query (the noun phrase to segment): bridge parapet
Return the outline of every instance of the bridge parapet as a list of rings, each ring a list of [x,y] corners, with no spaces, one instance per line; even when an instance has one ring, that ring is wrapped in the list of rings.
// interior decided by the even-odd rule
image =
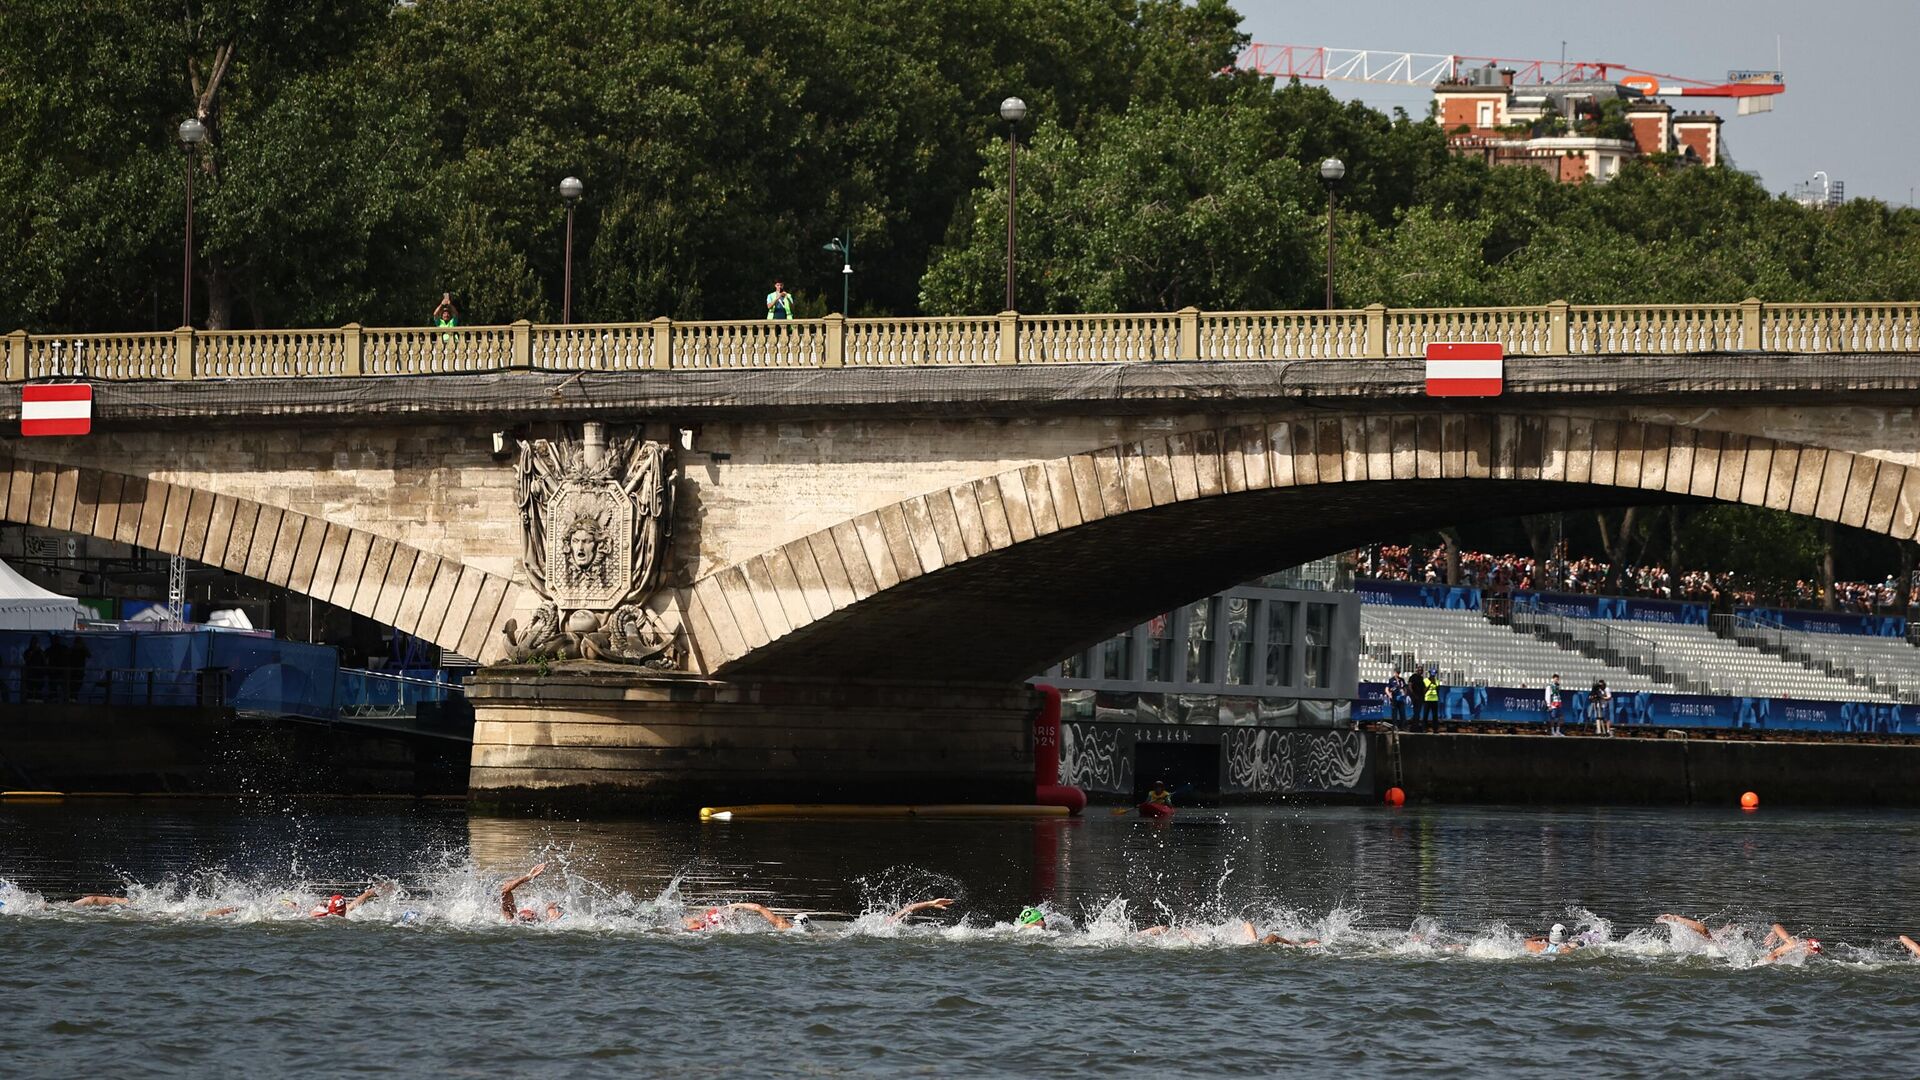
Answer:
[[[1497,341],[1513,356],[1685,355],[1739,351],[1888,353],[1920,351],[1920,303],[1771,304],[1751,299],[1737,304],[1573,305],[1560,301],[1538,306],[1314,311],[1148,313],[847,319],[703,321],[543,325],[520,321],[507,326],[306,329],[35,335],[20,330],[6,336],[0,382],[69,377],[116,381],[472,374],[520,369],[550,371],[742,370],[1181,361],[1249,361],[1417,357],[1432,341]]]

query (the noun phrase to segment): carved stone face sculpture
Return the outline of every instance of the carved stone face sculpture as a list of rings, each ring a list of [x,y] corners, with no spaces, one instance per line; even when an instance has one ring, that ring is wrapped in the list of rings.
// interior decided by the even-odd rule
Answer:
[[[590,568],[599,559],[599,543],[594,531],[584,524],[578,524],[568,536],[569,559],[576,572],[582,572]]]

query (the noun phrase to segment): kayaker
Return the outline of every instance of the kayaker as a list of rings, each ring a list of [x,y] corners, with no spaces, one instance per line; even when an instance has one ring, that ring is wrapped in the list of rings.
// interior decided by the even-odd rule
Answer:
[[[1156,780],[1146,797],[1146,802],[1151,805],[1163,806],[1171,808],[1172,793],[1169,789],[1165,780]]]

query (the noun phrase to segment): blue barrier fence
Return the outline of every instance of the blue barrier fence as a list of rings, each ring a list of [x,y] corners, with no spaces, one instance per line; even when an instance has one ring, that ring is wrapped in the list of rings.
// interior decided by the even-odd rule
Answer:
[[[1805,632],[1902,638],[1907,637],[1908,621],[1902,617],[1758,607],[1743,607],[1736,610],[1736,615],[1764,625]]]
[[[1362,604],[1468,610],[1480,610],[1482,605],[1482,591],[1475,588],[1422,584],[1389,580],[1363,579],[1355,582],[1355,590]]]
[[[1676,624],[1708,625],[1710,608],[1705,604],[1631,597],[1602,596],[1545,592],[1515,592],[1512,597],[1513,609],[1577,618],[1618,620]]]
[[[1640,692],[1614,694],[1610,703],[1612,723],[1622,726],[1654,726],[1685,729],[1744,729],[1836,733],[1920,734],[1920,720],[1914,707],[1891,703],[1818,701]],[[1528,689],[1466,686],[1441,688],[1442,717],[1451,721],[1546,725],[1544,688]],[[1391,711],[1380,699],[1383,684],[1362,682],[1352,716],[1361,722],[1391,719]],[[1564,719],[1568,725],[1587,723],[1588,690],[1563,689]]]

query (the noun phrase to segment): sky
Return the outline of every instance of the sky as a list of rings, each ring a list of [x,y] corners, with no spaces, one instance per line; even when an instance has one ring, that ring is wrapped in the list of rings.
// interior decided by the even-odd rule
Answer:
[[[1673,0],[1646,4],[1528,3],[1503,0],[1426,0],[1422,2],[1234,0],[1245,30],[1259,43],[1558,60],[1564,50],[1568,60],[1604,61],[1658,73],[1721,82],[1729,69],[1782,69],[1786,86],[1771,113],[1737,116],[1732,99],[1666,99],[1691,111],[1702,101],[1728,118],[1722,132],[1736,168],[1757,173],[1770,191],[1788,192],[1820,170],[1844,184],[1847,198],[1874,197],[1894,205],[1909,205],[1920,182],[1920,74],[1911,61],[1920,39],[1920,0]],[[1397,105],[1422,118],[1432,95],[1417,88],[1329,81],[1323,84],[1337,96],[1387,110]]]

